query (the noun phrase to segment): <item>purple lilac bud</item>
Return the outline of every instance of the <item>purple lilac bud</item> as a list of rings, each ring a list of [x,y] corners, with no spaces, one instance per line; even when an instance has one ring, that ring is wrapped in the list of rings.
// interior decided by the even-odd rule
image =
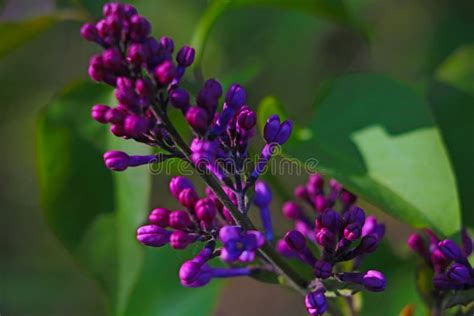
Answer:
[[[303,200],[307,200],[309,197],[308,192],[305,186],[303,185],[298,185],[294,190],[294,195],[298,198]]]
[[[363,253],[370,253],[374,252],[377,248],[380,242],[381,238],[380,238],[375,234],[371,234],[363,237],[360,244],[360,251]]]
[[[305,298],[305,305],[309,314],[312,316],[322,315],[327,310],[328,306],[327,300],[324,294],[325,290],[322,288],[320,288],[315,291],[307,294]]]
[[[321,194],[323,190],[324,184],[324,179],[321,174],[317,173],[311,175],[308,180],[306,187],[308,194],[316,196]]]
[[[272,200],[272,192],[268,184],[264,181],[261,180],[256,182],[255,187],[255,192],[254,203],[260,208],[268,208]]]
[[[240,129],[244,131],[249,131],[253,129],[256,124],[256,116],[255,112],[251,110],[245,109],[239,113],[237,120],[237,124],[239,128]]]
[[[180,193],[178,197],[178,202],[179,200],[180,204],[188,208],[193,208],[198,200],[199,198],[197,192],[192,188],[184,188]]]
[[[205,264],[201,264],[197,262],[191,261],[186,261],[181,267],[179,271],[179,277],[183,286],[188,287],[200,287],[205,285],[209,283],[212,277],[211,273],[211,269]]]
[[[344,238],[345,238],[350,241],[354,241],[360,237],[361,235],[361,230],[360,226],[356,223],[355,223],[348,225],[344,230]]]
[[[128,138],[128,137],[125,132],[124,127],[119,124],[113,124],[110,129],[110,130],[115,136],[120,137]]]
[[[156,78],[161,85],[168,85],[173,79],[176,75],[176,69],[173,64],[168,60],[164,60],[161,64],[157,66],[154,73]]]
[[[385,289],[386,285],[386,281],[384,276],[381,272],[374,270],[370,270],[364,275],[363,279],[363,283],[364,287],[370,291],[377,292],[383,291]]]
[[[359,225],[361,227],[364,225],[365,221],[365,212],[359,207],[353,207],[348,211],[344,214],[344,218],[345,222],[349,225],[354,223]]]
[[[201,133],[205,132],[206,130],[209,126],[209,117],[207,112],[203,109],[199,107],[190,107],[186,114],[186,121],[190,124],[193,129]]]
[[[216,158],[218,153],[219,147],[218,143],[215,141],[210,141],[202,139],[195,138],[191,144],[191,149],[192,153],[191,158],[193,162],[197,165],[203,165],[207,167],[214,162]]]
[[[195,55],[195,50],[192,48],[188,46],[184,46],[184,47],[180,49],[177,55],[176,60],[179,66],[184,67],[188,67],[193,63]]]
[[[438,246],[441,252],[448,258],[455,261],[461,263],[465,263],[466,259],[463,255],[462,250],[451,240],[447,239],[438,243]]]
[[[292,230],[292,231],[287,232],[284,238],[285,241],[289,248],[297,252],[299,252],[303,251],[306,247],[306,240],[303,234],[300,232],[296,230]]]
[[[432,250],[431,257],[431,261],[434,267],[435,272],[440,272],[444,271],[446,267],[450,264],[451,260],[450,258],[446,257],[443,253],[439,248],[434,248],[436,249]]]
[[[138,166],[154,162],[157,159],[155,155],[143,156],[130,156],[124,152],[118,151],[110,151],[105,153],[103,157],[105,164],[107,168],[116,171],[122,171],[126,169],[130,166]]]
[[[170,246],[175,249],[184,249],[190,244],[196,240],[197,239],[184,231],[176,230],[171,233],[170,238]]]
[[[315,222],[315,226],[317,229],[326,228],[332,231],[332,232],[336,232],[341,228],[342,224],[342,219],[339,213],[338,213],[331,209],[328,209],[323,213],[319,216],[317,218]]]
[[[450,268],[447,273],[448,278],[455,283],[460,284],[468,284],[471,280],[471,272],[469,268],[463,265],[456,263],[454,263]]]
[[[150,33],[151,31],[151,26],[148,20],[145,18],[137,14],[134,14],[130,19],[130,36],[133,41],[140,42],[146,39]]]
[[[330,263],[323,260],[317,260],[314,266],[315,276],[322,279],[326,279],[330,277],[332,273],[332,266]]]
[[[429,260],[429,253],[424,240],[422,236],[418,234],[414,233],[409,236],[409,237],[407,242],[409,247],[416,253],[422,257]]]
[[[147,55],[145,47],[143,44],[136,43],[132,43],[128,49],[127,60],[132,66],[139,67],[147,61]]]
[[[123,124],[125,132],[132,137],[137,138],[138,138],[147,132],[148,132],[151,126],[151,122],[148,118],[139,116],[137,115],[130,115],[125,118],[124,123],[125,124]]]
[[[125,118],[126,118],[126,113],[123,109],[117,108],[111,108],[110,110],[105,113],[105,120],[107,120],[107,122],[114,124],[121,124],[123,123]]]
[[[179,210],[170,213],[169,218],[169,226],[176,229],[182,230],[187,228],[191,226],[192,224],[191,218],[187,212]]]
[[[222,94],[222,88],[219,82],[213,79],[208,79],[205,84],[203,88],[200,90],[196,99],[198,106],[204,108],[208,113],[212,118],[216,110],[218,101]]]
[[[157,208],[152,210],[152,211],[149,215],[148,219],[150,223],[157,225],[164,228],[169,226],[170,211],[164,208]]]
[[[104,67],[111,71],[118,72],[123,69],[124,65],[123,64],[124,61],[120,51],[118,48],[109,48],[102,53],[102,58]]]
[[[169,54],[173,53],[174,49],[174,43],[172,39],[168,37],[164,36],[160,38],[160,44],[161,48],[164,52]]]
[[[225,99],[226,104],[232,109],[236,111],[242,107],[246,102],[246,92],[244,88],[237,84],[232,84],[234,85],[231,85],[227,92]]]
[[[100,38],[99,33],[95,25],[94,25],[90,23],[85,23],[82,27],[80,31],[80,33],[83,38],[88,41],[95,42],[100,42],[101,39]]]
[[[264,138],[267,143],[268,144],[272,143],[276,143],[281,145],[285,143],[288,139],[291,134],[292,129],[292,125],[291,121],[285,121],[280,124],[280,119],[278,115],[273,115],[269,117],[264,128]]]
[[[298,253],[289,247],[284,239],[280,239],[277,243],[276,246],[276,250],[282,255],[286,257],[291,258],[298,257]]]
[[[108,106],[99,104],[92,107],[91,113],[91,117],[95,120],[101,123],[108,123],[108,121],[105,116],[106,114],[110,109]]]
[[[194,186],[190,180],[182,176],[178,176],[173,178],[172,178],[170,182],[170,191],[175,198],[178,199],[181,192],[185,189],[189,188],[194,190]]]
[[[168,243],[170,238],[171,232],[168,231],[159,226],[155,225],[147,225],[140,227],[137,231],[137,240],[141,243],[145,245],[155,247],[159,247],[163,246]]]
[[[355,203],[356,199],[357,201],[357,196],[350,192],[346,190],[343,190],[341,193],[340,199],[344,207],[348,207]]]
[[[288,218],[289,219],[296,220],[300,219],[303,215],[303,211],[299,205],[296,202],[290,201],[288,202],[287,202],[283,205],[282,209],[284,216]]]
[[[213,222],[217,214],[217,210],[214,203],[209,197],[201,199],[195,204],[195,209],[197,218],[202,221],[209,224]]]
[[[323,213],[328,207],[328,205],[326,197],[323,195],[316,195],[314,199],[314,206],[319,213]]]
[[[176,108],[181,109],[185,109],[189,106],[190,102],[190,98],[188,92],[182,88],[178,87],[171,90],[169,96],[171,104]]]
[[[333,232],[326,228],[323,228],[316,232],[315,237],[316,242],[320,245],[327,249],[331,249],[335,246],[336,242],[336,237]]]

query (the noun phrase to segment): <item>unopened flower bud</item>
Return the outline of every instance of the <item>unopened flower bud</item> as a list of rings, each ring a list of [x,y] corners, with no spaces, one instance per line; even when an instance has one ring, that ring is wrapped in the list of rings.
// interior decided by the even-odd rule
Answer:
[[[181,109],[185,109],[190,103],[190,98],[188,92],[184,89],[179,87],[172,90],[171,89],[169,96],[171,104],[176,108]]]
[[[317,260],[314,266],[314,268],[315,276],[322,279],[326,279],[330,277],[332,273],[332,266],[330,263],[323,260]]]
[[[192,224],[191,218],[187,212],[179,210],[170,213],[169,220],[169,225],[173,228],[181,230],[181,229],[185,229],[191,226]]]
[[[157,208],[152,210],[152,211],[149,215],[148,219],[150,223],[155,224],[161,227],[168,227],[169,225],[170,211],[164,208]]]
[[[295,202],[289,201],[290,202],[286,202],[283,206],[282,209],[284,216],[290,219],[296,220],[301,218],[303,214],[303,211],[301,207]]]
[[[155,225],[146,225],[141,227],[137,231],[137,240],[141,243],[145,245],[155,247],[159,247],[163,246],[169,242],[170,235],[171,233],[159,226]]]
[[[203,132],[209,127],[209,117],[207,112],[203,109],[199,107],[191,107],[186,113],[186,121],[190,124],[192,128],[196,130],[196,131]]]
[[[285,241],[290,248],[291,249],[298,252],[303,251],[306,247],[306,240],[303,234],[298,231],[294,230],[287,232],[284,238]]]
[[[189,244],[193,242],[195,238],[194,238],[184,231],[176,230],[171,233],[170,238],[170,246],[175,249],[185,249]]]
[[[374,270],[370,270],[364,275],[363,279],[363,283],[364,287],[370,291],[379,292],[384,290],[386,286],[386,281],[384,276],[381,272]]]
[[[188,208],[190,208],[194,207],[199,198],[196,191],[192,188],[184,188],[180,193],[178,197],[179,203]]]
[[[246,92],[244,88],[237,84],[233,84],[228,90],[225,99],[226,104],[235,111],[236,111],[245,104],[246,100]]]
[[[181,192],[185,189],[189,188],[194,190],[194,186],[190,180],[182,176],[178,176],[171,179],[169,187],[170,187],[171,194],[177,199],[179,199],[179,196]]]
[[[176,75],[176,69],[170,60],[165,60],[159,65],[155,68],[155,73],[154,71],[155,76],[160,84],[163,85],[168,85],[173,79]]]
[[[108,151],[103,156],[105,164],[107,168],[116,171],[122,171],[128,168],[129,164],[129,155],[124,152],[120,151]]]
[[[100,104],[92,107],[91,113],[91,117],[95,120],[101,123],[108,123],[108,121],[106,118],[106,114],[110,109],[111,108],[105,105]]]
[[[195,50],[192,48],[188,46],[184,46],[184,47],[180,49],[177,55],[176,60],[177,61],[179,66],[184,67],[188,67],[193,63],[195,55]]]
[[[135,14],[130,19],[130,35],[132,40],[135,41],[140,42],[144,40],[150,34],[151,30],[151,26],[148,20],[145,18],[139,15]]]
[[[94,25],[90,23],[85,23],[81,28],[80,33],[83,38],[88,41],[95,42],[99,42],[100,40],[99,32],[98,31],[95,25]]]

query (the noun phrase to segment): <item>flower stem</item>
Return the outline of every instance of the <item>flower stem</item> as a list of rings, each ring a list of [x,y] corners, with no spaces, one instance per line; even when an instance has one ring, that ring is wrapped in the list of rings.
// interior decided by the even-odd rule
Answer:
[[[285,276],[288,281],[289,285],[302,294],[306,295],[307,282],[277,253],[272,245],[267,240],[264,245],[259,250],[260,254],[269,262],[274,265],[278,272]],[[214,175],[210,174],[200,166],[192,164],[206,183],[216,195],[223,204],[229,211],[236,222],[245,230],[256,230],[256,228],[247,216],[239,211],[224,191],[221,185]],[[191,151],[189,147],[181,137],[176,129],[165,113],[161,113],[161,119],[172,139],[188,161],[191,161]]]

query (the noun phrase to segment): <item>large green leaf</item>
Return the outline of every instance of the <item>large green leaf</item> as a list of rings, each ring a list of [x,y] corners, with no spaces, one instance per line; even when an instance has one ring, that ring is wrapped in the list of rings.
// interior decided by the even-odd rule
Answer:
[[[296,128],[291,141],[284,149],[293,156],[303,161],[316,158],[323,172],[339,180],[346,186],[367,200],[377,205],[394,216],[417,227],[431,227],[447,235],[457,232],[460,226],[460,210],[454,175],[438,129],[424,100],[407,87],[382,75],[366,74],[345,76],[327,84],[321,89],[312,118],[305,129]]]
[[[471,182],[474,177],[474,172],[471,159],[474,155],[474,96],[446,84],[438,82],[434,82],[429,86],[428,93],[430,104],[436,120],[439,126],[456,174],[456,179],[459,190],[462,212],[463,224],[470,227],[474,227],[474,187]]]
[[[33,38],[53,25],[55,20],[53,17],[44,16],[46,17],[40,17],[25,21],[16,22],[4,22],[0,23],[0,58],[12,51],[16,48],[20,46],[24,43]]]
[[[180,253],[164,249],[155,249],[145,252],[144,247],[135,241],[135,229],[144,221],[148,208],[150,188],[150,174],[146,167],[129,169],[121,173],[112,173],[103,166],[102,153],[108,149],[122,150],[134,154],[148,154],[149,149],[132,141],[127,141],[109,136],[107,128],[90,119],[90,106],[95,103],[108,103],[111,91],[96,84],[88,83],[75,85],[67,90],[46,108],[40,117],[38,127],[38,165],[42,203],[47,222],[60,240],[78,262],[103,288],[113,315],[161,315],[163,311],[176,310],[175,315],[184,315],[191,311],[208,314],[214,305],[217,289],[216,284],[193,292],[179,285],[177,273],[180,263],[192,256],[192,250]],[[175,308],[176,297],[189,302],[184,309]]]

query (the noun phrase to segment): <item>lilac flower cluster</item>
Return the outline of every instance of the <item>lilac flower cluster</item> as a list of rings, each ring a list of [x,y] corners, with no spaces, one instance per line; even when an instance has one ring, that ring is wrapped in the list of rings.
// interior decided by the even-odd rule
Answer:
[[[295,194],[317,214],[315,222],[311,221],[297,202],[287,202],[283,209],[285,216],[295,221],[295,230],[289,232],[277,244],[278,253],[272,247],[274,236],[270,208],[272,193],[269,186],[259,178],[278,146],[286,143],[292,132],[292,121],[281,121],[278,115],[269,116],[263,131],[264,146],[255,165],[248,171],[246,162],[249,158],[249,143],[254,135],[257,114],[247,105],[247,91],[238,84],[231,85],[225,93],[220,83],[214,79],[207,80],[192,100],[189,92],[180,85],[186,70],[194,61],[194,48],[183,46],[173,59],[174,42],[166,36],[158,40],[151,36],[151,25],[133,6],[112,2],[103,7],[104,18],[95,24],[87,23],[81,28],[81,34],[86,40],[97,43],[104,51],[90,59],[89,74],[92,79],[114,87],[118,106],[112,107],[102,104],[93,106],[91,114],[93,119],[103,124],[110,124],[110,130],[115,136],[140,142],[160,149],[158,154],[140,156],[112,150],[103,155],[106,168],[116,171],[123,171],[130,167],[162,162],[170,158],[182,159],[194,168],[207,184],[205,194],[200,196],[189,179],[180,176],[172,178],[169,184],[171,194],[181,205],[180,209],[155,208],[150,213],[146,224],[138,228],[136,238],[142,244],[153,247],[169,246],[175,249],[184,249],[193,244],[200,245],[200,251],[195,257],[183,263],[179,271],[180,282],[187,287],[202,287],[213,279],[240,276],[252,276],[263,271],[286,277],[296,289],[306,292],[306,307],[311,315],[322,315],[328,308],[325,292],[329,290],[323,281],[332,277],[340,283],[354,283],[375,292],[385,289],[385,278],[380,272],[372,270],[365,273],[357,272],[362,256],[375,250],[384,234],[384,226],[373,217],[366,217],[364,211],[355,205],[356,197],[332,179],[329,184],[329,192],[325,195],[324,179],[318,174],[312,175],[307,184],[296,189]],[[168,111],[173,109],[181,112],[193,132],[193,139],[188,142],[183,139],[169,118]],[[314,280],[304,280],[280,255],[301,259],[314,270]],[[260,212],[262,231],[257,230],[247,215],[253,204]],[[348,272],[341,272],[337,264],[351,259],[354,267]],[[307,245],[307,240],[321,247],[321,255],[318,260]],[[230,266],[223,268],[211,267],[210,262],[217,257]],[[340,206],[340,213],[333,210]]]
[[[364,287],[368,290],[378,292],[384,290],[386,285],[385,277],[379,271],[371,270],[365,273],[357,271],[364,256],[375,251],[385,233],[385,226],[377,222],[374,216],[366,216],[364,211],[359,207],[355,205],[356,196],[342,187],[339,183],[331,178],[327,189],[323,177],[319,174],[312,174],[305,185],[298,186],[295,190],[295,195],[301,202],[290,201],[285,203],[283,207],[283,214],[289,219],[295,221],[295,229],[287,233],[284,238],[278,241],[277,247],[280,253],[285,256],[298,259],[311,266],[314,272],[314,290],[306,296],[306,306],[310,315],[321,315],[327,310],[327,303],[324,293],[325,289],[323,280],[331,277],[343,282],[353,283]],[[336,264],[352,260],[352,270],[348,272],[342,272]],[[317,259],[306,242],[309,242],[320,247],[320,255]],[[310,212],[306,212],[302,205],[306,205]],[[315,215],[315,221],[309,217]],[[340,212],[336,211],[336,207],[340,209]]]
[[[196,287],[205,285],[214,277],[227,277],[249,275],[257,268],[244,267],[223,269],[214,269],[209,267],[208,261],[216,257],[227,263],[250,263],[254,261],[256,252],[264,243],[264,235],[258,231],[243,231],[241,227],[237,226],[227,210],[220,202],[211,190],[207,188],[205,197],[200,199],[191,181],[184,177],[180,176],[171,179],[170,184],[171,195],[178,200],[185,210],[170,210],[163,208],[157,208],[151,211],[148,218],[148,223],[137,230],[137,240],[144,245],[155,247],[161,247],[168,244],[175,249],[184,249],[196,242],[204,242],[205,246],[197,256],[191,260],[185,262],[180,269],[179,276],[183,285],[190,287]],[[216,248],[216,241],[222,242],[222,248]]]
[[[463,229],[461,233],[462,237],[462,247],[460,247],[453,241],[449,239],[441,240],[432,230],[426,230],[427,239],[417,233],[411,234],[408,240],[409,247],[423,259],[425,263],[434,271],[433,282],[433,286],[440,293],[436,293],[437,297],[441,297],[443,292],[451,290],[465,290],[474,288],[474,270],[467,258],[472,254],[473,248],[473,242],[466,229]]]
[[[161,247],[169,244],[173,249],[186,249],[190,244],[204,243],[202,249],[196,257],[184,263],[178,273],[183,286],[194,287],[203,286],[213,278],[218,278],[248,275],[259,271],[260,265],[250,266],[257,258],[257,253],[265,243],[265,235],[250,224],[244,227],[237,217],[245,217],[252,203],[247,193],[255,190],[255,204],[259,208],[267,240],[271,241],[273,237],[269,207],[271,196],[270,188],[258,178],[273,154],[275,146],[284,144],[290,136],[292,128],[290,120],[281,122],[279,116],[270,116],[264,128],[265,145],[255,168],[246,171],[244,161],[249,158],[249,142],[253,136],[256,123],[256,114],[247,104],[247,91],[238,84],[231,85],[223,97],[224,101],[220,112],[219,106],[223,91],[221,84],[215,79],[208,79],[197,93],[193,103],[189,92],[180,85],[187,68],[193,64],[195,52],[193,48],[187,46],[181,47],[173,60],[174,42],[166,36],[158,40],[151,36],[151,24],[133,6],[113,2],[105,5],[103,9],[104,18],[95,24],[87,23],[81,29],[82,37],[101,46],[104,51],[90,59],[89,74],[92,79],[114,87],[118,106],[112,107],[102,104],[93,106],[91,114],[93,119],[103,124],[110,124],[110,131],[118,137],[134,140],[161,149],[159,154],[140,156],[118,151],[110,151],[104,154],[104,161],[107,168],[116,171],[123,171],[130,167],[162,162],[169,158],[181,159],[189,163],[207,182],[209,186],[201,198],[190,181],[181,176],[170,179],[170,192],[183,208],[174,211],[158,207],[149,214],[148,223],[137,229],[137,240],[146,246]],[[168,117],[169,105],[181,112],[195,136],[189,145],[181,137]],[[226,262],[233,265],[229,268],[213,268],[208,265],[209,261],[217,257]]]

